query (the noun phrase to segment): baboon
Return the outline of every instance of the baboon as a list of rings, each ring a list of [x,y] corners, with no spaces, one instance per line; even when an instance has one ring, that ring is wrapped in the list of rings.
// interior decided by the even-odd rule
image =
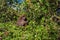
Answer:
[[[2,40],[2,37],[0,37],[0,40]]]
[[[8,36],[9,33],[7,29],[3,28],[0,28],[0,32],[4,32],[4,35],[7,36]]]
[[[23,15],[19,17],[17,21],[17,25],[20,26],[26,26],[28,23],[26,16],[27,15]]]
[[[9,34],[9,32],[5,31],[4,34],[6,36],[10,35]]]

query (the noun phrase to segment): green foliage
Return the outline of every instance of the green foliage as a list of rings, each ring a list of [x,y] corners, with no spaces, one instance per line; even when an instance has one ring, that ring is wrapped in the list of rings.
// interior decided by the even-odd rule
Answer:
[[[6,4],[6,1],[4,0],[3,1],[0,1],[0,28],[2,28],[2,30],[7,30],[7,31],[9,33],[8,36],[4,35],[4,33],[5,31],[2,31],[0,30],[0,36],[2,36],[3,40],[57,40],[57,38],[58,36],[57,35],[58,35],[58,28],[60,28],[59,25],[57,25],[58,24],[51,20],[51,17],[55,15],[56,11],[55,11],[57,7],[57,0],[52,0],[52,1],[51,0],[38,0],[38,1],[37,0],[28,0],[29,2],[26,1],[21,4],[17,4],[20,9],[20,10],[15,10],[10,7]],[[26,14],[27,20],[28,20],[28,25],[24,27],[24,26],[19,26],[19,27],[17,26],[16,21],[18,19],[18,17],[23,14]],[[5,2],[3,3],[3,2]],[[59,30],[60,30],[60,29]]]
[[[0,22],[6,22],[14,20],[17,20],[18,15],[15,15],[19,13],[15,11],[6,4],[6,1],[0,1],[2,2],[0,6]],[[3,2],[4,2],[4,3],[3,4]]]

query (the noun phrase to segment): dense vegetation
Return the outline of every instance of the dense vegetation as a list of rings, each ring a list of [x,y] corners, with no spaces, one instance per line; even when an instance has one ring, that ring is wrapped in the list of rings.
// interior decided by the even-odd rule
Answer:
[[[0,39],[7,40],[59,40],[60,38],[60,33],[59,35],[60,31],[59,32],[60,28],[60,14],[59,16],[55,14],[59,14],[56,12],[56,10],[58,6],[58,0],[51,0],[53,1],[49,0],[27,0],[23,2],[20,4],[16,3],[16,4],[11,0],[11,2],[15,4],[19,9],[20,10],[16,9],[18,10],[14,10],[11,6],[8,5],[6,0],[0,0]],[[17,26],[16,23],[19,16],[23,15],[24,14],[25,14],[27,18],[28,22],[28,25],[24,26]]]

